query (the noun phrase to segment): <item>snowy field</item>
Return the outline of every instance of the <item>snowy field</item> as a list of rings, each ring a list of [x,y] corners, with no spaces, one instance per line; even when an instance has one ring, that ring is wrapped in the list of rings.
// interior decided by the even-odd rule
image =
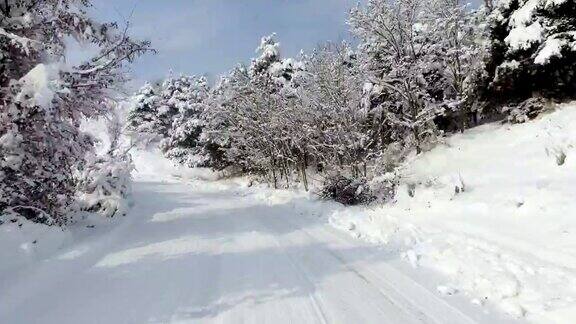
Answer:
[[[576,315],[576,204],[574,144],[576,132],[569,124],[576,118],[576,105],[566,105],[534,122],[515,126],[495,124],[483,126],[450,138],[445,144],[409,162],[403,170],[403,180],[395,203],[379,207],[344,207],[335,203],[321,202],[305,192],[267,189],[263,186],[248,186],[243,179],[216,181],[216,175],[200,170],[176,168],[152,152],[138,152],[135,157],[137,168],[133,208],[128,216],[107,221],[91,216],[65,230],[31,223],[21,219],[5,219],[0,231],[2,250],[0,272],[0,323],[22,324],[43,323],[455,323],[572,323]],[[567,158],[559,165],[563,151]]]

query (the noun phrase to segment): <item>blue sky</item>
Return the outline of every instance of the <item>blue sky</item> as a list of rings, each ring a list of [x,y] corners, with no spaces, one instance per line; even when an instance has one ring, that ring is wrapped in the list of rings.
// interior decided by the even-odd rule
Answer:
[[[286,56],[296,56],[301,49],[308,50],[325,41],[338,41],[350,39],[346,22],[349,9],[356,5],[359,0],[94,0],[91,13],[101,20],[123,21],[130,17],[131,25],[131,34],[138,38],[150,40],[159,53],[139,59],[133,66],[134,76],[140,83],[146,80],[152,81],[166,76],[171,69],[176,73],[207,75],[212,79],[230,69],[239,62],[248,62],[253,57],[261,36],[275,32],[281,45],[282,54]]]

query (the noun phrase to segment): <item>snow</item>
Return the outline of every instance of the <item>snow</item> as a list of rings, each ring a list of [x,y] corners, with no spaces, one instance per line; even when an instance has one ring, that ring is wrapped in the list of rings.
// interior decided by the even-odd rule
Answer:
[[[509,46],[511,50],[518,50],[527,49],[531,47],[533,43],[537,42],[542,40],[543,36],[543,28],[538,21],[537,21],[527,26],[518,25],[511,29],[508,35],[505,39],[505,41]]]
[[[562,4],[569,0],[546,0],[545,5],[544,7],[546,8],[557,7]]]
[[[56,85],[59,79],[58,71],[59,72],[57,65],[38,64],[23,77],[18,81],[22,86],[20,93],[16,96],[16,100],[27,104],[33,106],[37,105],[43,107],[50,107],[53,98],[55,94]]]
[[[29,266],[34,266],[40,261],[54,254],[62,247],[69,243],[71,238],[70,233],[66,230],[59,228],[31,222],[22,217],[9,215],[1,215],[0,220],[0,274],[14,273],[23,268]],[[0,275],[0,285],[9,278],[8,276]]]
[[[274,40],[277,34],[273,33],[273,34],[266,36],[262,37],[260,44],[255,51],[256,53],[260,53],[262,59],[266,59],[267,60],[273,57],[278,57],[280,54],[280,44]]]
[[[557,38],[551,37],[545,41],[544,46],[538,53],[538,54],[535,58],[534,63],[542,65],[548,63],[552,57],[557,57],[561,56],[561,52],[562,46],[566,45],[567,42]]]
[[[571,323],[576,316],[576,238],[574,157],[576,104],[565,104],[531,122],[518,125],[489,124],[452,137],[433,150],[412,158],[401,171],[401,184],[395,202],[377,207],[345,207],[335,203],[318,201],[313,194],[300,191],[273,190],[240,178],[221,180],[216,172],[175,166],[153,151],[135,151],[135,163],[134,206],[127,216],[108,220],[88,215],[66,230],[3,217],[0,229],[0,323],[93,323],[269,323]],[[567,155],[560,164],[558,154]]]
[[[136,167],[135,178],[141,180],[165,181],[170,182],[184,180],[198,179],[205,180],[216,180],[221,176],[216,172],[202,168],[190,168],[180,165],[174,163],[169,160],[159,157],[163,154],[157,149],[149,149],[147,150],[137,150],[132,152],[133,161]]]
[[[514,70],[520,67],[520,63],[519,62],[515,60],[510,60],[512,61],[506,61],[502,63],[499,67],[501,69],[507,69]]]
[[[343,208],[337,204],[317,201],[309,193],[269,189],[259,185],[248,186],[245,178],[211,181],[201,179],[202,170],[190,175],[163,163],[157,154],[135,154],[138,171],[134,188],[135,205],[128,216],[108,221],[98,217],[89,218],[69,228],[75,242],[63,246],[52,256],[15,272],[2,271],[0,278],[10,278],[1,282],[0,322],[13,324],[122,323],[348,323],[516,323],[511,318],[466,305],[457,295],[446,299],[436,289],[437,279],[431,275],[419,277],[393,253],[349,236],[330,226],[324,216]]]
[[[31,46],[37,44],[38,42],[32,39],[27,38],[11,33],[7,31],[3,28],[0,28],[0,35],[4,36],[8,38],[12,44],[18,45],[22,51],[23,51],[28,55],[30,54]]]
[[[397,247],[405,260],[422,268],[434,270],[446,276],[447,282],[442,285],[459,291],[476,303],[490,304],[515,317],[523,317],[534,323],[572,323],[576,313],[576,231],[574,190],[576,161],[573,157],[576,132],[571,125],[576,115],[576,103],[561,105],[557,110],[532,122],[515,126],[494,124],[483,126],[449,138],[445,144],[414,159],[402,171],[403,182],[395,204],[379,208],[361,210],[347,209],[331,214],[331,221],[335,226],[370,241]],[[409,184],[416,185],[415,196],[411,197],[407,194]],[[558,165],[558,156],[561,152],[567,156],[564,164]]]
[[[571,31],[567,32],[553,35],[547,38],[543,46],[539,51],[535,59],[535,63],[544,65],[548,63],[552,57],[562,57],[562,49],[567,49],[571,51],[576,51],[576,41],[571,41],[568,39],[576,39],[576,31]]]
[[[529,0],[527,1],[521,1],[520,8],[513,13],[510,18],[510,26],[513,28],[517,28],[520,26],[525,25],[530,22],[533,16],[534,12],[540,4],[542,0]]]

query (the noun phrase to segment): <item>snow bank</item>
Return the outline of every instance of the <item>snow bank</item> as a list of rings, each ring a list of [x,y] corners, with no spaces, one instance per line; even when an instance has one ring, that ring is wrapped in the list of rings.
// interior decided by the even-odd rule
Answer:
[[[572,125],[576,117],[576,103],[559,106],[556,111],[529,123],[514,126],[494,124],[483,126],[449,138],[445,144],[410,161],[402,171],[403,181],[395,203],[376,209],[341,209],[331,214],[330,221],[333,225],[364,239],[398,248],[402,256],[415,267],[431,268],[447,276],[451,280],[437,289],[447,295],[461,292],[477,304],[489,303],[514,316],[523,317],[537,323],[573,323],[576,316],[576,174],[576,130]],[[415,188],[413,197],[408,194],[408,187]]]

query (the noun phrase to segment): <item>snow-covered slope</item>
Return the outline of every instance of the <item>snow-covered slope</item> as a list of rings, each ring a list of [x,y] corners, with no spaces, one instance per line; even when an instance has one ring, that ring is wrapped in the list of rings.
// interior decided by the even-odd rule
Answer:
[[[463,294],[478,304],[489,303],[514,316],[523,317],[538,323],[576,323],[576,152],[574,146],[576,142],[576,103],[560,105],[557,110],[534,121],[519,125],[492,124],[472,129],[448,139],[446,143],[414,159],[402,171],[404,179],[396,203],[375,209],[343,209],[330,215],[332,224],[371,241],[383,243],[398,248],[404,257],[416,267],[432,268],[447,276],[449,280],[437,289],[446,294]]]

